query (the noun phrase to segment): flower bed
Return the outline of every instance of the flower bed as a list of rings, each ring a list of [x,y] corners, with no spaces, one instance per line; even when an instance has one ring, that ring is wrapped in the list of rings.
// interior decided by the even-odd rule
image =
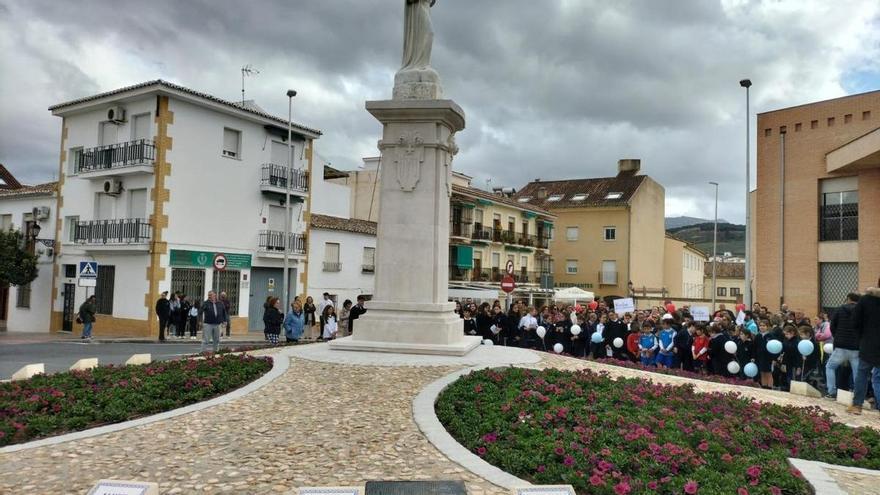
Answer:
[[[648,367],[641,364],[630,361],[624,361],[611,358],[594,360],[595,362],[632,369],[637,369],[649,372],[711,382],[757,388],[761,385],[753,380],[746,380],[738,378],[731,378],[715,375],[705,375],[680,369],[652,367]]]
[[[260,377],[272,368],[272,358],[255,356],[243,355],[207,355],[205,359],[159,362],[138,366],[103,366],[90,370],[37,376],[25,381],[0,383],[0,446],[24,442],[31,440],[128,420],[177,408],[208,399],[236,389]]]
[[[811,486],[786,462],[788,456],[871,469],[880,469],[880,432],[866,428],[855,429],[832,421],[827,413],[818,408],[799,408],[757,402],[733,393],[698,393],[692,385],[661,385],[642,379],[612,379],[606,374],[589,371],[531,370],[511,368],[502,371],[486,370],[471,373],[449,386],[438,398],[435,410],[441,422],[457,441],[492,464],[512,474],[538,484],[572,484],[579,494],[794,494],[811,494]]]

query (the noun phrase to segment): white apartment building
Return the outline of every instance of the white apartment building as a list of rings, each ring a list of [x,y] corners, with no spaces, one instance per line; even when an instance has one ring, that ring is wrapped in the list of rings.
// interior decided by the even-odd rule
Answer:
[[[298,124],[293,125],[292,156],[288,156],[288,120],[270,115],[251,102],[235,103],[161,80],[156,80],[55,105],[49,109],[62,120],[56,265],[52,297],[52,331],[70,329],[78,305],[91,293],[97,296],[98,315],[94,335],[158,335],[158,324],[153,305],[162,291],[178,291],[201,301],[209,290],[225,291],[230,299],[234,334],[262,328],[262,306],[268,296],[282,296],[284,245],[290,250],[290,294],[302,293],[306,270],[305,218],[309,208],[308,179],[314,142],[322,133]],[[98,262],[97,280],[94,287],[85,286],[75,275],[79,261]],[[285,194],[288,187],[292,190],[291,213],[294,235],[285,243]]]
[[[37,256],[38,268],[38,277],[29,284],[17,287],[0,287],[0,329],[12,332],[45,332],[49,327],[48,302],[51,294],[54,250],[54,236],[55,216],[57,203],[55,191],[56,183],[50,183],[28,186],[19,184],[4,167],[0,164],[0,230],[18,230],[23,234],[26,248]]]
[[[329,181],[347,177],[347,173],[325,167],[323,174],[312,174],[311,186],[313,206],[309,220],[308,247],[311,268],[308,275],[308,293],[316,302],[321,300],[323,293],[328,292],[339,310],[346,299],[355,303],[357,296],[364,295],[369,300],[374,292],[374,278],[376,238],[376,222],[350,217],[350,186]]]

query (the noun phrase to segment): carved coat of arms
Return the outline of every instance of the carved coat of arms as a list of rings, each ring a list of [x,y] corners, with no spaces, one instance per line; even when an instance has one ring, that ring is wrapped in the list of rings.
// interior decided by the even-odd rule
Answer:
[[[423,140],[418,133],[407,133],[399,138],[396,152],[395,169],[396,179],[401,189],[406,192],[412,192],[416,187],[420,179],[421,171],[421,165],[424,161],[425,153]]]

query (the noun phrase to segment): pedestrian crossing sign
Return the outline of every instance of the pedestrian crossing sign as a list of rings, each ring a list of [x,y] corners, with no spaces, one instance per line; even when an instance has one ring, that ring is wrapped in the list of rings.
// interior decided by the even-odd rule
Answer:
[[[94,261],[79,261],[79,278],[83,279],[97,279],[98,263]]]

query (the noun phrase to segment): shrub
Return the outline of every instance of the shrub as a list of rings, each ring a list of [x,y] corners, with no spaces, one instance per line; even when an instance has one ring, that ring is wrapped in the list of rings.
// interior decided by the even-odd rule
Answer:
[[[572,484],[579,494],[709,493],[714,494],[811,494],[809,485],[786,461],[787,456],[872,469],[880,469],[880,432],[866,428],[855,429],[832,421],[829,414],[818,408],[799,408],[757,402],[733,393],[698,393],[692,385],[661,385],[642,379],[611,379],[607,374],[589,371],[567,372],[556,370],[537,371],[512,368],[501,371],[485,370],[471,373],[448,387],[440,396],[435,408],[441,422],[460,443],[490,463],[517,476],[539,484]]]
[[[266,373],[273,366],[271,357],[256,357],[244,355],[208,355],[203,359],[193,359],[152,363],[148,365],[130,366],[103,366],[90,370],[36,376],[28,380],[4,383],[0,383],[0,446],[28,441],[34,439],[123,421],[180,407],[211,398],[243,386]]]

